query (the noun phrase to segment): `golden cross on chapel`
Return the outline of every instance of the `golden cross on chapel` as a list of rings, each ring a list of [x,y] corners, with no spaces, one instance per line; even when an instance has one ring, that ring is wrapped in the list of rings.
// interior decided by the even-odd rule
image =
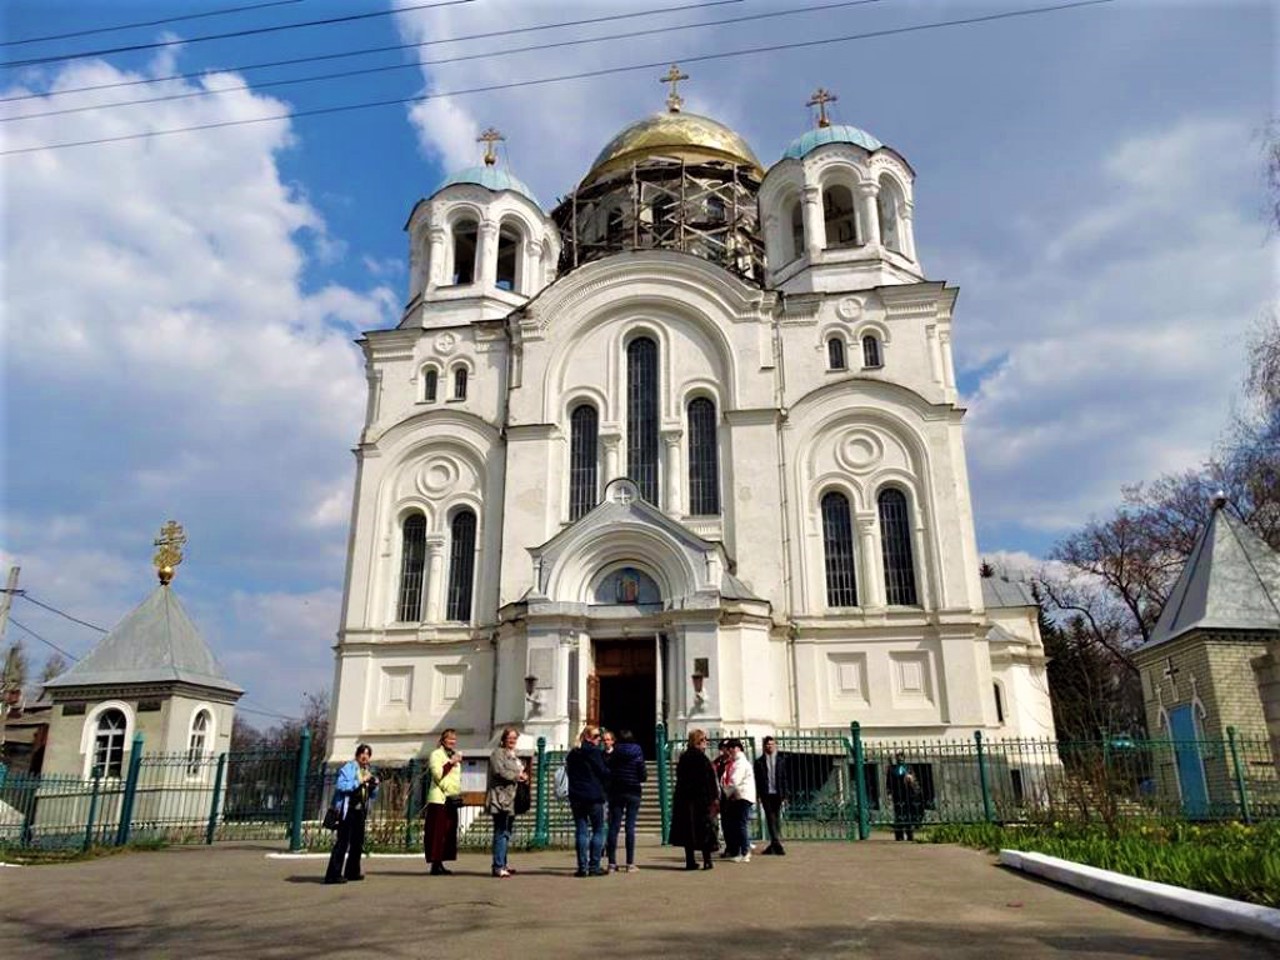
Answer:
[[[677,88],[680,81],[689,80],[689,75],[682,72],[676,64],[672,64],[667,74],[659,78],[660,82],[671,84],[671,91],[666,100],[669,112],[676,113],[680,112],[684,102],[683,98],[679,96]]]
[[[175,567],[181,563],[183,559],[181,548],[187,541],[183,528],[176,521],[170,520],[162,527],[159,537],[153,542],[158,549],[153,559],[161,584],[167,585],[173,579]]]
[[[505,141],[505,137],[501,135],[497,129],[491,126],[487,129],[477,138],[477,142],[483,142],[486,146],[484,160],[485,166],[492,166],[496,164],[497,157],[494,151],[494,146],[497,142],[501,142]]]
[[[806,105],[811,107],[816,105],[819,109],[819,113],[818,128],[825,128],[830,126],[830,121],[827,116],[826,109],[827,104],[838,101],[838,96],[820,87],[813,95]]]

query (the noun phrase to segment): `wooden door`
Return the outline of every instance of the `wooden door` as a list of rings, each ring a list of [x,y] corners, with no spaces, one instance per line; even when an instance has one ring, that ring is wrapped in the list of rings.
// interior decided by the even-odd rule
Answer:
[[[587,697],[586,726],[600,726],[600,679],[597,674],[593,673],[587,677]]]

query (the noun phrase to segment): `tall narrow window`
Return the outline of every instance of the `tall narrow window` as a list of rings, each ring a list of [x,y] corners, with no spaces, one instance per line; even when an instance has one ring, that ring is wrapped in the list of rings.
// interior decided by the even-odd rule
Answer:
[[[422,594],[425,566],[426,542],[426,520],[422,514],[412,514],[404,520],[402,534],[402,561],[397,621],[402,622],[420,622],[422,618]]]
[[[509,291],[518,291],[521,245],[521,234],[516,227],[504,224],[501,228],[499,235],[496,274],[496,284],[498,288]]]
[[[844,341],[839,337],[833,337],[827,341],[828,357],[828,368],[832,370],[845,370],[847,366],[846,362]]]
[[[847,186],[837,185],[823,192],[823,210],[826,248],[852,247],[858,244],[856,211],[851,190]]]
[[[688,404],[689,453],[689,492],[690,514],[699,516],[718,515],[720,511],[718,484],[717,419],[715,404],[707,398],[696,398]]]
[[[424,400],[429,403],[437,401],[439,376],[435,369],[428,369],[424,375]]]
[[[581,404],[574,408],[571,414],[570,475],[570,499],[569,508],[570,520],[577,520],[591,510],[597,502],[598,472],[598,413],[591,404]]]
[[[998,723],[1003,725],[1005,721],[1005,714],[1002,691],[999,683],[994,683],[993,688],[995,705]]]
[[[451,546],[447,617],[451,621],[469,622],[471,617],[476,535],[476,516],[471,510],[461,510],[455,516],[451,525]]]
[[[118,778],[122,776],[125,735],[127,723],[123,712],[117,709],[107,709],[99,715],[95,728],[92,772],[97,771],[100,776],[108,778]]]
[[[476,221],[467,220],[458,223],[454,229],[453,253],[454,257],[452,282],[456,285],[472,284],[475,280],[478,228]]]
[[[891,250],[901,252],[901,236],[898,222],[902,204],[900,192],[895,183],[887,177],[882,177],[877,201],[882,244]]]
[[[198,776],[201,771],[201,762],[205,755],[210,724],[210,713],[206,710],[199,710],[192,723],[189,739],[187,776]]]
[[[647,337],[639,337],[632,341],[627,347],[627,378],[628,400],[627,423],[627,469],[629,478],[636,483],[643,498],[654,505],[659,505],[659,477],[658,458],[659,436],[658,401],[658,348],[655,341]]]
[[[790,237],[791,247],[789,260],[797,259],[805,252],[806,246],[804,237],[803,208],[801,201],[795,200],[790,209]]]
[[[867,368],[880,368],[883,364],[880,342],[876,336],[869,334],[862,337],[863,365]]]
[[[824,495],[821,502],[828,607],[848,607],[857,606],[857,596],[851,515],[848,500],[843,494],[832,492]]]
[[[890,488],[879,493],[878,503],[886,594],[886,600],[889,605],[910,606],[918,605],[912,550],[911,526],[906,495],[899,490]]]
[[[468,372],[466,367],[460,366],[454,370],[454,380],[453,399],[458,400],[462,400],[466,399],[468,382]]]

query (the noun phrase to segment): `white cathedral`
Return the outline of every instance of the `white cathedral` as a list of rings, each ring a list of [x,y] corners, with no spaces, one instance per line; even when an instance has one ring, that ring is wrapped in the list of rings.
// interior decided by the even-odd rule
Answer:
[[[505,724],[563,747],[586,722],[631,729],[648,750],[658,720],[677,738],[692,727],[761,733],[861,726],[868,738],[1051,736],[1052,722],[1037,611],[1025,589],[980,575],[951,345],[956,288],[924,278],[913,234],[913,171],[902,156],[859,128],[827,122],[825,90],[813,97],[821,118],[766,170],[740,135],[711,119],[684,112],[673,81],[667,112],[632,123],[606,144],[578,185],[550,213],[493,155],[496,132],[486,131],[485,163],[451,175],[409,215],[410,296],[399,326],[364,336],[369,401],[359,446],[344,602],[336,654],[331,759],[344,759],[364,740],[382,761],[424,754],[444,727],[456,727],[464,749],[483,749]]]

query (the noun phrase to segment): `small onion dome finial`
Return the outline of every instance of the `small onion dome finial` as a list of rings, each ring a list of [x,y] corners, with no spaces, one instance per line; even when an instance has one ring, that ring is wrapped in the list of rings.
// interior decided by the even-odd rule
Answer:
[[[1226,504],[1228,499],[1224,490],[1220,489],[1211,497],[1211,508],[1214,510],[1222,509]]]
[[[658,79],[661,83],[671,83],[671,90],[666,100],[668,111],[672,113],[679,113],[684,103],[683,98],[678,95],[678,83],[683,80],[689,80],[689,75],[681,71],[677,64],[672,64],[666,74]]]
[[[819,87],[806,104],[811,107],[816,105],[819,109],[818,128],[826,128],[831,126],[826,110],[827,104],[837,102],[839,97],[823,88]]]
[[[183,560],[182,547],[188,542],[182,526],[173,520],[169,520],[162,528],[159,537],[154,540],[154,546],[159,548],[154,556],[153,561],[160,583],[165,586],[169,585],[175,574],[175,569]]]
[[[477,137],[477,142],[485,143],[485,154],[483,160],[485,166],[494,166],[497,161],[494,145],[499,142],[505,141],[505,137],[495,128],[490,126]]]

